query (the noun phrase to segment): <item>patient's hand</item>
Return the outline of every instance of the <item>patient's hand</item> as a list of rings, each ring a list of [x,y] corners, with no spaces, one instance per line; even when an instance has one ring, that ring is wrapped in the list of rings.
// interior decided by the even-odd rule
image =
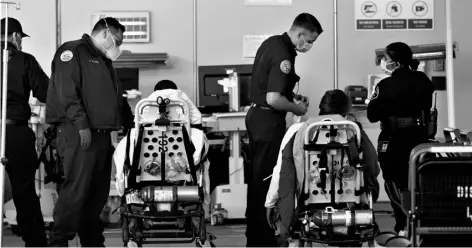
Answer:
[[[275,230],[277,229],[276,223],[280,216],[279,215],[275,208],[276,207],[271,207],[273,208],[266,208],[266,218],[270,227]]]

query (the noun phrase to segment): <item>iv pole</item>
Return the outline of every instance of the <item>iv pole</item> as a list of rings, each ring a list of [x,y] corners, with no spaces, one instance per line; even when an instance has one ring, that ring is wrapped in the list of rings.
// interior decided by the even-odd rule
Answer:
[[[7,48],[8,28],[8,13],[9,5],[14,5],[18,11],[20,8],[20,4],[12,1],[1,1],[0,4],[5,4],[5,14],[4,43],[5,41],[3,52],[3,68],[1,72],[0,70],[0,75],[2,79],[2,93],[0,97],[1,109],[1,124],[0,157],[1,166],[0,171],[0,213],[3,216],[4,210],[4,204],[5,172],[5,166],[9,160],[5,156],[5,151],[6,117],[7,93],[8,87],[7,83],[8,69],[8,52]],[[3,246],[3,218],[0,225],[0,246]],[[0,15],[1,18],[1,12]]]

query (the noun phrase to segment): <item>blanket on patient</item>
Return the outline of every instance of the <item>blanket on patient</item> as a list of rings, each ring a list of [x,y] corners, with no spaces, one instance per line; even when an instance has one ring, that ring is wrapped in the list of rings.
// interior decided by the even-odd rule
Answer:
[[[320,116],[310,119],[297,128],[299,130],[295,132],[287,132],[288,137],[284,137],[284,140],[287,140],[286,144],[280,148],[281,163],[274,168],[274,174],[278,173],[278,177],[273,176],[271,180],[278,180],[278,182],[271,182],[271,188],[277,187],[276,194],[271,195],[267,194],[266,207],[270,207],[272,201],[275,203],[281,218],[280,229],[280,237],[283,239],[289,237],[295,216],[297,203],[301,200],[303,183],[305,176],[304,163],[305,165],[305,158],[303,146],[304,144],[304,136],[306,128],[312,123],[322,121],[327,118],[335,121],[346,120],[341,116],[336,115],[332,116]],[[365,184],[372,192],[374,201],[377,200],[379,192],[379,184],[376,178],[380,172],[377,160],[377,155],[376,150],[371,141],[361,127],[361,145],[363,148],[363,161],[365,169],[364,173]],[[274,189],[270,189],[269,192],[274,192]],[[348,133],[348,137],[353,135]]]

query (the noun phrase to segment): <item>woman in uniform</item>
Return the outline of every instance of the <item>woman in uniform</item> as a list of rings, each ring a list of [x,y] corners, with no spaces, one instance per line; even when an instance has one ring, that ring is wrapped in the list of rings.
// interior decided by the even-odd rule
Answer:
[[[381,62],[381,69],[390,76],[378,83],[368,105],[367,115],[370,122],[381,122],[381,131],[378,142],[378,156],[385,182],[385,190],[390,199],[395,216],[396,224],[394,229],[399,235],[403,235],[407,222],[407,211],[402,208],[400,195],[408,186],[409,155],[414,147],[422,143],[428,142],[428,133],[426,120],[432,105],[432,99],[434,88],[431,80],[423,72],[417,71],[420,62],[413,58],[412,50],[406,43],[396,42],[386,46],[384,57]]]

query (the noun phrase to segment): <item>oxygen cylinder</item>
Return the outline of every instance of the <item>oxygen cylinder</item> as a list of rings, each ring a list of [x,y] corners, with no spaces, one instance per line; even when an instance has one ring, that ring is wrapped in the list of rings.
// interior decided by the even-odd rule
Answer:
[[[373,215],[373,210],[342,210],[340,211],[320,211],[316,213],[312,216],[314,224],[318,226],[329,226],[333,227],[338,226],[345,226],[343,227],[355,226],[372,225],[374,220]]]
[[[198,190],[198,186],[148,186],[141,189],[138,193],[138,197],[145,202],[160,202],[158,203],[166,202],[170,203],[171,202],[198,202],[200,199]]]

